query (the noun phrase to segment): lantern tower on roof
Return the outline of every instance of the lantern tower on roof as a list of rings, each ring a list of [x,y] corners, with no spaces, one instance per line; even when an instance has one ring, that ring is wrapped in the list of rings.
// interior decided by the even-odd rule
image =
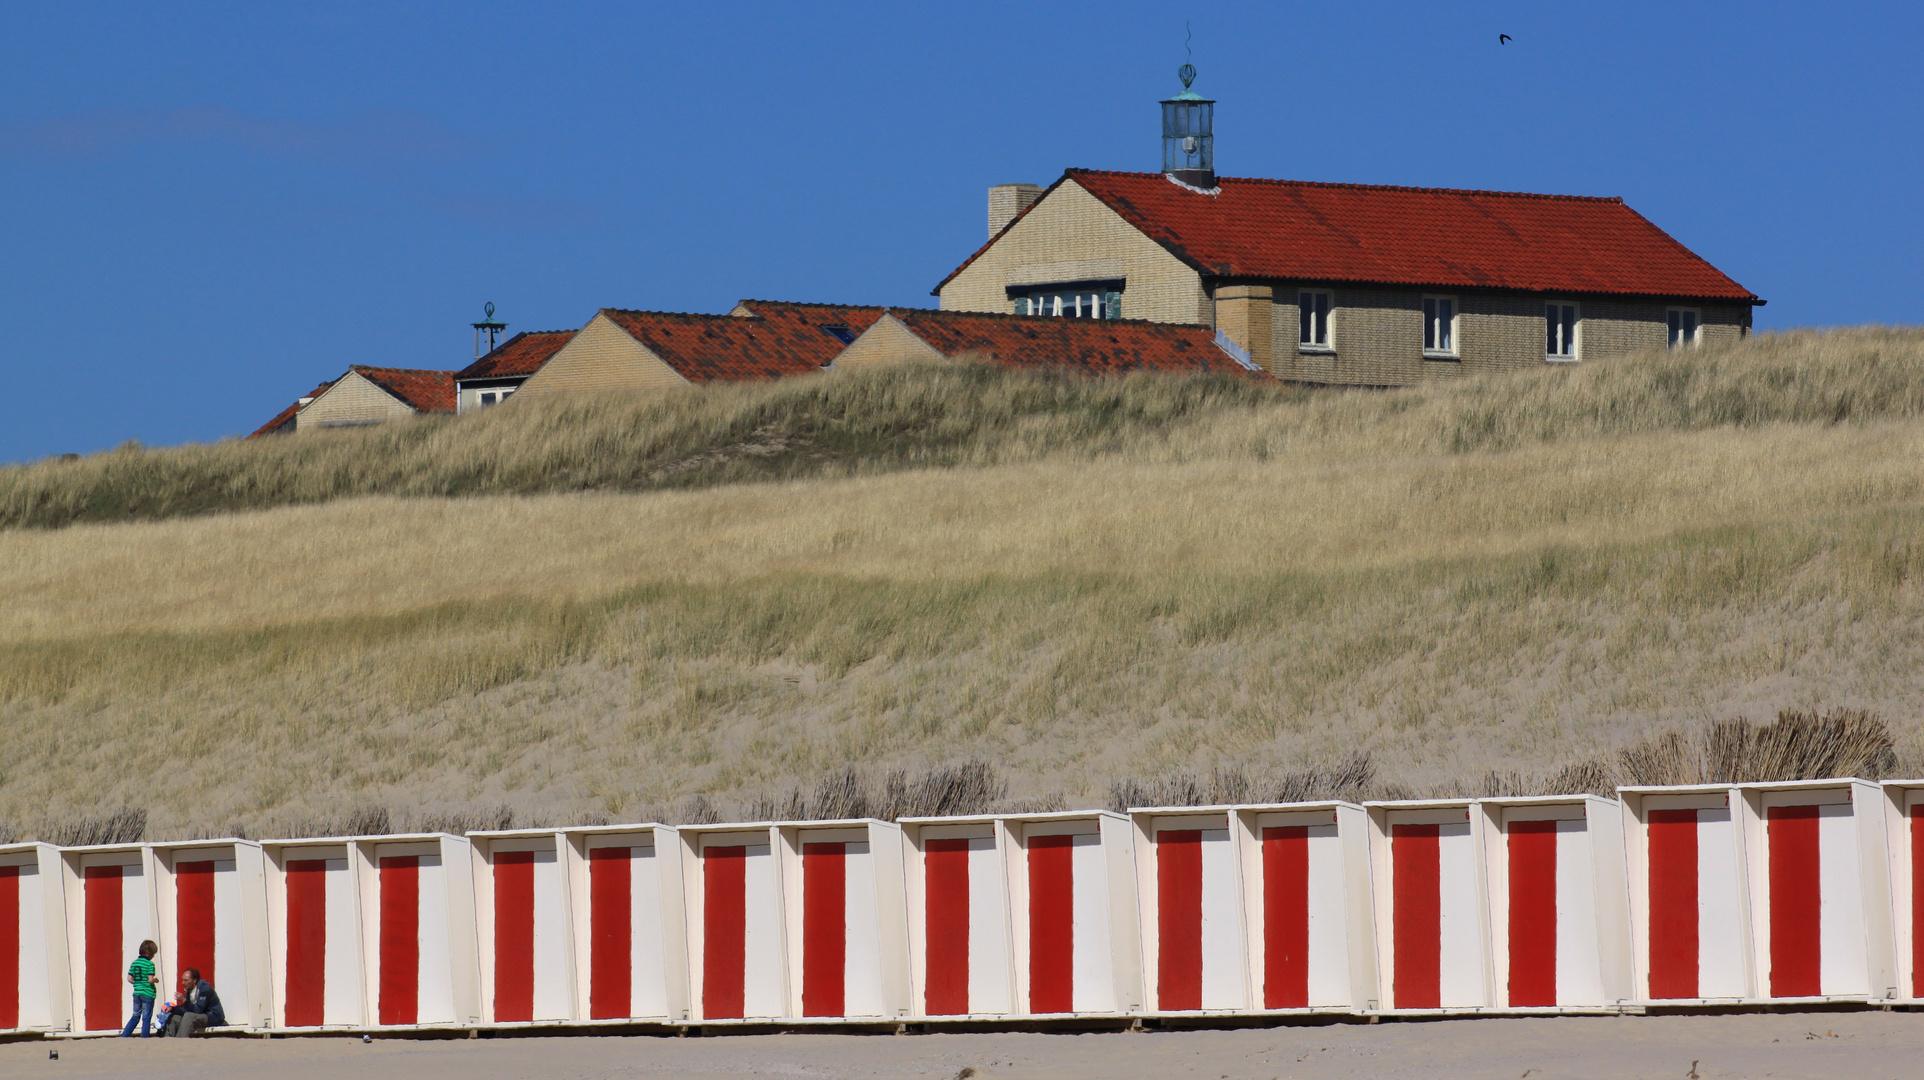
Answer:
[[[1195,188],[1212,190],[1217,186],[1213,158],[1213,100],[1205,98],[1190,89],[1197,73],[1193,65],[1186,62],[1177,72],[1184,88],[1180,94],[1161,102],[1162,112],[1163,172],[1172,179]]]

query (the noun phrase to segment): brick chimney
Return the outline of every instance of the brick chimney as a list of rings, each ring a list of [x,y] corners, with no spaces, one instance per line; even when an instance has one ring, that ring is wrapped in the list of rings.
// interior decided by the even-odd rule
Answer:
[[[1042,187],[1032,184],[1004,184],[990,187],[988,195],[988,237],[992,239],[1011,221],[1039,199],[1044,191]]]
[[[1274,289],[1267,285],[1219,285],[1215,292],[1215,309],[1216,329],[1249,352],[1251,361],[1267,371],[1274,371],[1274,346],[1273,337]]]

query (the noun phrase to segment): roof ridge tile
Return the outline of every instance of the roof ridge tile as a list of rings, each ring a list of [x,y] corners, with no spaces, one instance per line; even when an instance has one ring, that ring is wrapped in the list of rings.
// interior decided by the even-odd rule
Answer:
[[[1621,203],[1625,200],[1620,196],[1595,196],[1484,189],[1469,189],[1327,181],[1297,180],[1285,178],[1235,177],[1218,176],[1218,183],[1249,184],[1406,193],[1466,195],[1492,197],[1586,202]],[[1071,168],[1065,172],[1069,175],[1094,175],[1139,178],[1159,178],[1165,174]]]

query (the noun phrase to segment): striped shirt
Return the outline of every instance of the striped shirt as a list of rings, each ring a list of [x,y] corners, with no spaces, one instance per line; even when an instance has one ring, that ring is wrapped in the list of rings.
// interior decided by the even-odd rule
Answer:
[[[156,968],[152,960],[146,957],[137,957],[130,963],[128,974],[133,984],[133,993],[138,996],[155,997],[155,984],[151,981],[156,972]]]

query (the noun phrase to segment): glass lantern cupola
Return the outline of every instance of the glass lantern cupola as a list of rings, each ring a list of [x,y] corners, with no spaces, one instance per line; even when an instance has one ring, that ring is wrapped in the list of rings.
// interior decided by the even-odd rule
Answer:
[[[1173,98],[1162,101],[1163,172],[1172,179],[1195,188],[1212,189],[1217,186],[1213,160],[1213,109],[1215,101],[1196,94],[1190,88],[1197,74],[1193,65],[1184,63],[1178,73],[1185,90]]]

